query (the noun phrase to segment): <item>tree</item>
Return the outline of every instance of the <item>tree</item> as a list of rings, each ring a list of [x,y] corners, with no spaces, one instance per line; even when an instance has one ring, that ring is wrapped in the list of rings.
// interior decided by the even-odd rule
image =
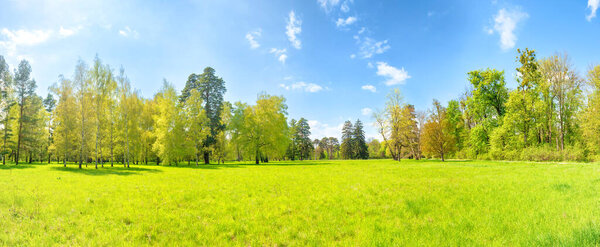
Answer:
[[[202,98],[199,92],[194,88],[185,102],[183,107],[184,109],[187,122],[186,127],[188,135],[192,143],[192,147],[193,147],[196,165],[198,165],[200,154],[203,150],[202,148],[202,144],[210,133],[209,132],[208,119],[202,106],[203,102]]]
[[[563,150],[565,146],[565,138],[569,144],[574,141],[574,135],[577,129],[579,129],[576,121],[576,117],[581,109],[582,103],[582,86],[583,82],[576,73],[569,59],[568,55],[564,54],[562,55],[555,55],[540,62],[541,77],[548,83],[553,100],[552,104],[555,109],[549,109],[556,112],[556,125],[558,133],[557,140],[557,150]]]
[[[287,114],[287,106],[283,97],[273,96],[265,94],[259,94],[256,105],[252,106],[240,104],[236,105],[243,107],[243,111],[235,111],[239,116],[234,115],[233,119],[242,118],[242,122],[238,124],[238,140],[244,152],[255,159],[256,164],[259,164],[261,160],[264,162],[268,162],[270,156],[281,157],[285,156],[285,150],[288,145],[289,137],[289,133],[286,116]]]
[[[3,165],[6,164],[6,160],[9,152],[8,152],[7,148],[12,135],[12,131],[9,127],[9,121],[11,120],[10,109],[14,105],[13,86],[13,81],[10,72],[9,67],[5,60],[3,56],[0,55],[0,113],[1,121],[3,129],[3,135],[2,160]]]
[[[583,114],[582,128],[583,130],[583,136],[587,149],[595,156],[594,159],[598,159],[598,155],[600,154],[600,65],[596,65],[589,70],[587,76],[587,84],[591,87],[591,92],[588,98],[587,108],[585,110]]]
[[[73,83],[61,75],[59,78],[59,84],[54,84],[51,89],[59,98],[58,103],[55,109],[54,118],[55,127],[54,138],[55,136],[54,142],[56,147],[63,155],[63,165],[65,168],[71,149],[71,142],[76,139],[76,135],[75,131],[77,127],[77,108],[76,99],[74,93]]]
[[[157,114],[154,120],[156,124],[154,131],[154,135],[156,139],[153,148],[160,160],[164,163],[170,164],[176,160],[177,153],[175,140],[177,140],[174,131],[177,127],[178,112],[177,103],[177,95],[173,86],[165,80],[164,80],[162,89],[155,95],[155,99],[157,108]]]
[[[87,157],[87,150],[86,145],[88,145],[87,141],[89,137],[90,133],[89,129],[90,125],[89,121],[91,114],[90,101],[91,97],[91,83],[89,79],[88,74],[87,66],[82,60],[78,60],[76,67],[73,81],[76,91],[76,97],[77,107],[79,112],[78,117],[80,137],[79,140],[79,160],[78,164],[80,169],[82,168],[82,164]]]
[[[468,130],[467,144],[469,153],[474,157],[488,151],[489,141],[489,137],[494,128],[500,125],[500,121],[506,112],[506,104],[508,97],[508,90],[505,86],[504,72],[493,69],[488,69],[484,70],[479,70],[468,72],[468,79],[472,88],[465,93],[465,97],[463,101],[464,107],[464,118],[466,119]]]
[[[430,155],[439,155],[439,156],[443,162],[445,159],[445,155],[453,149],[453,136],[451,135],[446,113],[446,109],[441,105],[439,101],[435,100],[433,102],[433,107],[425,124],[422,138],[424,152]]]
[[[223,96],[226,91],[225,84],[223,79],[215,75],[215,70],[210,67],[206,67],[201,75],[192,74],[190,75],[180,98],[182,102],[186,101],[190,94],[191,90],[195,89],[199,91],[203,98],[206,115],[209,120],[210,134],[203,144],[205,149],[204,154],[204,160],[207,165],[210,161],[210,147],[215,144],[217,134],[225,129],[221,122],[221,114],[223,102]]]
[[[353,134],[353,136],[352,134],[354,140],[352,141],[354,150],[353,152],[354,156],[354,158],[361,159],[368,159],[369,157],[369,153],[365,138],[365,133],[363,129],[363,125],[359,118],[357,120],[354,125]]]
[[[17,137],[16,157],[15,160],[17,166],[20,158],[21,144],[24,138],[28,138],[30,137],[23,134],[23,126],[30,124],[33,120],[33,116],[27,114],[27,110],[28,104],[34,94],[36,86],[35,80],[30,79],[31,69],[30,63],[25,60],[22,60],[19,65],[18,70],[15,71],[15,77],[14,79],[17,102],[19,110]]]
[[[307,120],[304,118],[300,118],[296,124],[294,130],[292,143],[293,142],[293,146],[297,148],[300,161],[301,160],[308,159],[313,148],[313,144],[310,138],[310,127]]]
[[[54,116],[53,117],[55,106],[56,108],[56,101],[50,92],[44,100],[43,103],[46,111],[48,115],[46,123],[47,123],[46,127],[48,132],[47,142],[48,148],[48,163],[52,162],[51,161],[51,155],[50,148],[54,149],[53,145],[54,141],[54,126],[53,122]]]
[[[421,153],[420,154],[419,143],[420,139],[419,134],[417,118],[414,106],[409,104],[405,104],[401,110],[400,116],[400,120],[397,124],[400,126],[397,126],[398,136],[403,147],[407,147],[409,151],[411,156],[415,159],[420,159]]]
[[[348,119],[344,124],[342,128],[342,141],[340,149],[341,149],[341,157],[344,159],[353,159],[355,156],[354,149],[355,151],[354,144],[354,139],[355,141],[354,135],[355,133],[354,128],[352,124]]]

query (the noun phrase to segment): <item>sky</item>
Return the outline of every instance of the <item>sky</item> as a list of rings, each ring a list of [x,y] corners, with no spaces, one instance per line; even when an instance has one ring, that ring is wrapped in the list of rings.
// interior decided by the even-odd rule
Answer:
[[[160,89],[164,77],[181,91],[189,74],[202,72],[209,65],[226,81],[226,100],[253,103],[260,92],[284,96],[287,100],[289,118],[307,118],[314,138],[340,135],[343,121],[360,119],[364,123],[367,137],[378,137],[371,114],[384,107],[387,93],[396,88],[400,89],[406,102],[426,112],[434,98],[444,102],[458,98],[468,85],[467,73],[472,70],[493,68],[504,71],[508,87],[515,88],[517,48],[535,49],[539,58],[566,52],[580,75],[584,76],[589,66],[600,63],[600,17],[596,17],[600,0],[546,1],[459,0],[455,1],[369,1],[365,0],[241,1],[232,0],[132,1],[115,0],[93,1],[59,0],[0,0],[0,52],[13,69],[21,59],[27,59],[31,64],[40,95],[46,95],[50,86],[57,81],[59,75],[72,76],[78,58],[90,64],[96,55],[115,70],[123,66],[134,87],[145,97],[150,98]]]

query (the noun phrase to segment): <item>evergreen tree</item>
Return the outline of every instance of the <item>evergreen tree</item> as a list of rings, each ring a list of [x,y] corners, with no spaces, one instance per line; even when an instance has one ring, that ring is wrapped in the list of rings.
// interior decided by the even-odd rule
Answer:
[[[190,95],[191,90],[195,89],[199,91],[204,102],[204,109],[209,120],[210,134],[203,144],[204,148],[204,161],[206,165],[210,162],[210,149],[216,142],[216,138],[219,133],[225,129],[225,127],[221,121],[221,114],[223,102],[223,96],[226,91],[225,82],[222,78],[216,76],[214,68],[206,67],[201,75],[191,74],[188,79],[180,97],[181,102],[185,102]]]
[[[354,148],[354,139],[355,141],[354,134],[355,132],[352,123],[348,120],[344,122],[344,124],[342,128],[342,141],[340,149],[342,159],[352,159],[355,157]]]
[[[352,136],[353,138],[352,144],[354,151],[353,150],[354,158],[359,159],[368,159],[369,155],[368,146],[365,139],[365,133],[363,129],[363,124],[358,118],[356,122],[355,122]]]

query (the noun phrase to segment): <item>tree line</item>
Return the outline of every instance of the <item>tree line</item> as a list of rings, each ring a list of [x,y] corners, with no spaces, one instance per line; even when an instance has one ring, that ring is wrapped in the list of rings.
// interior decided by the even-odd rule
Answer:
[[[149,99],[142,97],[139,91],[132,89],[130,81],[122,67],[116,71],[96,57],[90,66],[79,59],[72,77],[59,76],[58,81],[51,86],[47,97],[43,98],[35,93],[36,81],[31,78],[32,68],[26,60],[22,61],[12,74],[4,58],[0,55],[0,124],[2,132],[2,163],[9,161],[16,163],[39,161],[70,163],[76,163],[79,168],[92,164],[97,168],[119,163],[128,168],[131,164],[150,163],[176,165],[183,162],[199,164],[212,162],[221,163],[227,160],[253,160],[257,163],[273,160],[297,160],[327,158],[368,158],[363,150],[360,156],[346,154],[349,150],[346,146],[357,141],[366,149],[362,124],[352,133],[361,138],[343,139],[341,145],[335,137],[311,140],[310,126],[305,118],[288,121],[285,98],[261,93],[253,105],[240,102],[231,103],[223,100],[226,89],[224,80],[216,75],[214,69],[208,67],[200,74],[190,74],[183,90],[179,94],[172,84],[165,80],[159,92]]]
[[[600,156],[600,65],[590,67],[585,77],[581,76],[575,69],[567,54],[557,54],[546,58],[538,59],[534,50],[518,50],[516,74],[517,87],[513,89],[506,88],[505,73],[491,68],[472,71],[468,73],[468,87],[462,95],[444,105],[437,100],[433,100],[432,107],[427,111],[415,111],[414,106],[404,102],[400,91],[396,89],[389,94],[384,110],[376,111],[373,117],[382,141],[374,140],[369,141],[369,150],[371,157],[390,157],[394,159],[409,158],[419,159],[423,157],[444,159],[449,157],[475,159],[551,161],[571,160],[576,161],[598,160]]]

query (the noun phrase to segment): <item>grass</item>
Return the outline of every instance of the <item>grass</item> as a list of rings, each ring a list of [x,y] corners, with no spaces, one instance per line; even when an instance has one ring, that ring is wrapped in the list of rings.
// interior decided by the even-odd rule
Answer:
[[[80,170],[73,166],[65,168],[59,165],[0,165],[0,245],[15,246],[84,245],[91,246],[151,245],[254,246],[260,245],[321,246],[325,245],[368,246],[409,245],[414,246],[516,245],[527,246],[600,246],[600,165],[469,161],[462,162],[412,161],[370,160],[366,161],[315,161],[273,163],[266,165],[235,164],[192,167],[135,166],[129,169],[117,166],[95,169],[91,166]]]

